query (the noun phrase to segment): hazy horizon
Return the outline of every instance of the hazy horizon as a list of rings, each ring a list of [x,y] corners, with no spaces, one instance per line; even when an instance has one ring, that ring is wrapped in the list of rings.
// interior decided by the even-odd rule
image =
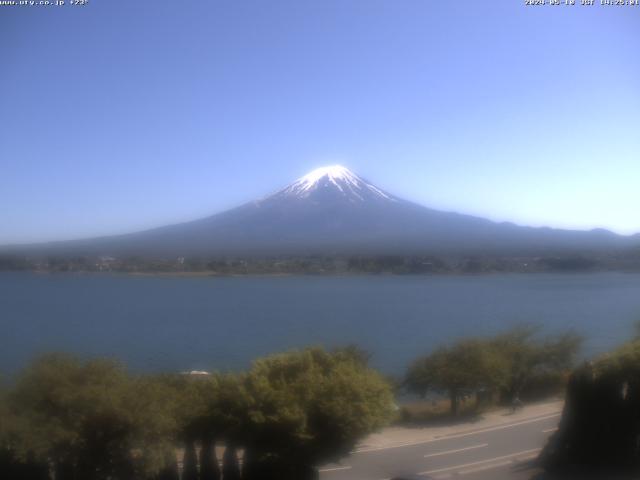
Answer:
[[[132,4],[118,0],[73,8],[5,8],[0,23],[0,38],[5,46],[0,84],[0,119],[6,127],[0,133],[0,204],[0,245],[43,242],[127,233],[204,217],[270,194],[317,167],[339,162],[386,191],[424,206],[524,225],[586,230],[602,227],[620,234],[640,233],[639,201],[640,103],[640,59],[633,48],[640,39],[640,8],[579,7],[527,8],[519,2],[432,4],[412,0],[401,4],[380,1],[303,4],[289,0],[268,5],[259,2],[165,5],[145,0]]]

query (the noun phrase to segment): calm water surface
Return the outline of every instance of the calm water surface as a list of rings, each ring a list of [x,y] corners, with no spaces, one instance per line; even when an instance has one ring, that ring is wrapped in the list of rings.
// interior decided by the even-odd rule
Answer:
[[[0,273],[0,371],[10,372],[22,367],[35,353],[62,349],[83,354],[120,357],[138,371],[245,368],[256,356],[311,344],[338,345],[356,343],[373,353],[373,365],[389,373],[401,373],[412,358],[459,336],[490,334],[519,322],[535,322],[545,326],[548,332],[573,328],[587,336],[586,352],[592,355],[610,348],[631,337],[633,321],[640,319],[640,274],[556,274],[468,276],[243,277],[223,278],[184,278],[96,275]]]

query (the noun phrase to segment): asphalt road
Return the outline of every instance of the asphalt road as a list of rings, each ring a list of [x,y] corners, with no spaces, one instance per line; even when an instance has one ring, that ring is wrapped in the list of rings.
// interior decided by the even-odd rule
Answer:
[[[436,479],[457,478],[464,478],[468,480],[522,480],[529,479],[536,474],[536,470],[529,468],[529,463],[536,457],[548,438],[555,429],[560,418],[559,412],[542,416],[518,420],[511,423],[457,433],[439,438],[398,446],[362,449],[353,453],[340,464],[327,465],[320,468],[320,480],[381,480],[403,475],[418,475]]]

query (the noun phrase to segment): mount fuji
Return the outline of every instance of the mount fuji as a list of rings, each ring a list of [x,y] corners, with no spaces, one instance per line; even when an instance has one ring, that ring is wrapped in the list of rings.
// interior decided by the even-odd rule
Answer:
[[[498,223],[485,219],[457,213],[438,211],[402,199],[385,191],[339,164],[314,170],[276,193],[233,209],[198,220],[125,235],[36,245],[30,246],[28,250],[58,254],[90,255],[188,256],[235,256],[339,254],[473,254],[528,255],[608,251],[640,245],[640,236],[624,237],[602,229],[582,231],[517,226],[511,223]]]

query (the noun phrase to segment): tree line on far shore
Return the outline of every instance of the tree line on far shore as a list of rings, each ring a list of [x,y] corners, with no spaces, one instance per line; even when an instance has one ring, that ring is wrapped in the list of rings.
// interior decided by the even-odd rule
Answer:
[[[49,354],[36,359],[0,392],[0,478],[27,480],[301,480],[318,478],[317,465],[338,460],[353,450],[360,439],[390,422],[396,416],[392,383],[369,366],[367,353],[353,346],[330,351],[317,347],[257,359],[248,371],[238,373],[133,375],[118,361],[101,359],[82,360],[66,354]],[[580,345],[580,337],[569,333],[542,340],[536,329],[521,326],[491,338],[464,339],[416,360],[398,384],[414,393],[446,395],[450,399],[452,415],[457,415],[460,398],[472,396],[480,403],[501,396],[503,401],[511,401],[535,380],[548,375],[563,375],[571,368]]]
[[[426,254],[366,255],[318,255],[298,256],[209,258],[200,256],[154,257],[128,256],[119,257],[103,256],[66,256],[62,255],[34,256],[0,254],[0,271],[79,272],[113,272],[122,273],[220,275],[330,274],[392,274],[399,275],[432,274],[471,274],[513,272],[525,273],[544,272],[582,272],[606,270],[623,270],[638,271],[640,267],[640,256],[633,252],[597,256],[560,253],[556,255],[475,254],[441,255]]]

